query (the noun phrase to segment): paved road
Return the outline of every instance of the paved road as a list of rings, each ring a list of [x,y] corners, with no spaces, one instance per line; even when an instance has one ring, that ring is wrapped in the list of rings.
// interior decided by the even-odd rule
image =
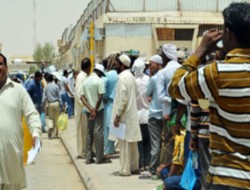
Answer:
[[[31,165],[25,167],[27,176],[28,186],[25,190],[85,190],[81,180],[73,164],[60,139],[48,140],[46,134],[43,134],[42,139],[43,146],[41,151],[35,160],[35,164]]]

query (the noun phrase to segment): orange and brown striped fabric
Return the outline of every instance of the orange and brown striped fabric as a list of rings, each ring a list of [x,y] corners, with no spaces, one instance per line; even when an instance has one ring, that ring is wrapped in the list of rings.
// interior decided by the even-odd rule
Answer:
[[[197,100],[202,98],[209,99],[210,119],[209,131],[210,133],[210,149],[212,157],[207,178],[208,182],[215,184],[225,185],[235,187],[239,187],[245,189],[250,189],[250,49],[235,49],[228,53],[224,62],[214,62],[201,68],[197,69],[200,60],[193,55],[184,63],[182,67],[177,70],[168,89],[169,94],[174,98],[184,99],[189,101],[193,100]]]

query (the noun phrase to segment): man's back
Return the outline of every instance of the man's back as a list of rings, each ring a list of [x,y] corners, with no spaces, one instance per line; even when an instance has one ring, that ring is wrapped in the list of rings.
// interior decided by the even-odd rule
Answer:
[[[81,71],[80,71],[76,79],[75,86],[75,103],[78,105],[82,105],[82,103],[80,99],[81,97],[81,93],[83,89],[83,85],[85,78],[86,80],[87,74],[85,72]]]
[[[136,84],[135,79],[131,72],[128,70],[126,70],[119,74],[118,85],[117,83],[116,93],[114,101],[112,114],[112,118],[115,118],[116,114],[120,116],[120,122],[124,123],[127,125],[126,136],[126,140],[130,142],[140,141],[141,139],[141,135],[139,126],[139,122],[137,114],[136,90]]]
[[[98,77],[96,73],[93,72],[93,73],[86,78],[83,85],[83,92],[82,92],[85,97],[90,105],[91,106],[94,108],[95,107],[98,100],[98,95],[103,94],[104,94],[105,90],[104,87],[104,83],[102,79]],[[102,101],[99,107],[98,111],[102,109],[103,109],[103,104]]]
[[[60,93],[61,95],[67,93],[65,86],[67,83],[68,85],[68,79],[64,76],[63,76],[60,81],[59,86],[60,84]]]
[[[37,81],[37,82],[33,79],[29,84],[27,88],[27,90],[30,95],[32,100],[35,105],[41,105],[42,101],[42,92],[43,94],[42,86],[40,81]]]
[[[250,164],[249,160],[250,144],[250,96],[249,98],[250,90],[249,70],[250,66],[250,49],[236,49],[230,52],[229,52],[225,62],[217,63],[215,62],[197,70],[197,72],[194,72],[189,76],[192,81],[186,78],[188,82],[180,81],[181,79],[174,78],[169,90],[171,94],[178,98],[184,97],[187,99],[208,98],[210,106],[210,123],[209,127],[210,137],[210,149],[212,158],[210,163],[208,181],[212,181],[216,184],[229,184],[232,186],[250,188]],[[194,57],[190,57],[188,62],[184,63],[184,69],[190,63],[194,65],[198,60]],[[181,77],[186,70],[178,69],[175,76]],[[176,85],[179,87],[177,91],[172,88]]]

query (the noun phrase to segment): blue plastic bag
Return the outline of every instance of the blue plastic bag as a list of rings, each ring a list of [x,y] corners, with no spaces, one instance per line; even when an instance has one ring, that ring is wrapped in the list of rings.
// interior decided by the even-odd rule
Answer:
[[[196,188],[195,188],[197,180],[199,180],[199,176],[197,176],[198,169],[196,166],[196,169],[194,168],[193,167],[198,164],[197,163],[193,163],[194,159],[193,161],[194,158],[198,159],[197,155],[193,156],[193,154],[197,154],[198,153],[194,153],[191,151],[190,150],[188,160],[185,167],[184,171],[182,175],[180,184],[182,188],[186,189],[184,190],[189,190],[198,189]],[[195,161],[198,162],[198,160]]]
[[[43,112],[40,114],[40,118],[42,125],[42,131],[45,132],[46,130],[45,131],[46,127],[46,117],[45,112]]]

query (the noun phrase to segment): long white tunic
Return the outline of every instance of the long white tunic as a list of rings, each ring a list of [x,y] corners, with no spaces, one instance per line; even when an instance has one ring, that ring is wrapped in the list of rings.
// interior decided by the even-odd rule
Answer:
[[[26,187],[26,180],[25,173],[23,165],[23,136],[22,117],[25,116],[30,130],[33,137],[40,137],[41,133],[41,124],[39,116],[29,95],[23,87],[19,84],[13,82],[8,78],[6,83],[0,90],[0,184],[4,184],[8,185],[12,184],[19,185],[22,187]]]
[[[83,84],[87,76],[88,75],[84,72],[82,71],[81,70],[76,79],[75,88],[75,123],[77,130],[76,142],[77,144],[77,150],[78,156],[84,156],[85,154],[86,135],[86,131],[87,121],[86,115],[82,113],[84,106],[80,98],[83,90]]]
[[[135,142],[140,141],[142,140],[138,117],[137,112],[136,91],[136,84],[135,79],[131,72],[128,70],[126,70],[119,74],[119,77],[116,90],[112,112],[112,120],[113,122],[116,116],[116,115],[120,116],[120,122],[125,123],[127,127],[126,130],[125,140],[129,142]]]

